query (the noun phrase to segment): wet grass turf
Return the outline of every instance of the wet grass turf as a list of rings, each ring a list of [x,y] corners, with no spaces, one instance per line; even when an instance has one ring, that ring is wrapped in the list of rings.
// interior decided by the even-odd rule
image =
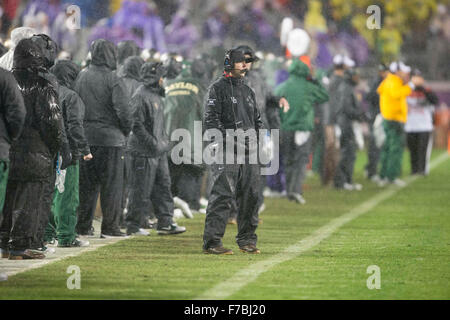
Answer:
[[[308,178],[305,188],[306,206],[300,206],[283,199],[266,199],[267,210],[262,214],[263,222],[258,229],[260,255],[246,255],[239,252],[234,240],[236,226],[228,225],[223,244],[236,252],[233,256],[212,256],[201,252],[204,215],[198,215],[192,220],[180,220],[179,224],[184,225],[189,229],[186,233],[175,236],[158,236],[154,233],[148,237],[133,238],[11,277],[5,282],[0,283],[0,299],[191,299],[232,276],[240,269],[278,253],[288,246],[298,242],[334,218],[344,214],[382,190],[364,179],[362,174],[366,155],[360,152],[356,166],[355,180],[364,184],[362,192],[347,192],[321,187],[317,177]],[[448,160],[426,177],[418,180],[369,212],[345,225],[317,246],[297,257],[274,267],[233,295],[229,299],[449,299],[450,239],[449,197],[450,193],[450,161]],[[365,272],[369,265],[378,265],[381,270],[381,290],[369,290],[365,284],[369,275]],[[81,270],[81,290],[67,290],[66,283],[69,276],[66,271],[69,265],[78,265]],[[409,171],[408,156],[405,152],[404,163],[405,176]],[[434,152],[434,157],[443,152]]]

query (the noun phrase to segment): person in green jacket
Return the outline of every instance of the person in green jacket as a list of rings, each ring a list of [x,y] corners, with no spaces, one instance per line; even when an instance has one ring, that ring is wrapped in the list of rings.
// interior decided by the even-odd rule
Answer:
[[[326,89],[316,80],[312,76],[309,67],[300,60],[294,59],[289,67],[289,78],[275,89],[275,95],[285,97],[289,103],[290,107],[288,113],[280,112],[281,122],[281,151],[285,160],[287,192],[288,199],[304,205],[306,202],[302,194],[302,186],[305,175],[311,149],[311,133],[314,127],[314,122],[315,106],[325,102],[329,99]]]

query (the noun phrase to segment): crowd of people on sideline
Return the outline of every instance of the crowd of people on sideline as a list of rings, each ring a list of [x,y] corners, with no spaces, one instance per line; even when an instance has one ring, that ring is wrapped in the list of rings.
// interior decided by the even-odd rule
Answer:
[[[82,66],[60,55],[60,47],[52,38],[28,27],[12,30],[10,50],[0,58],[0,203],[1,207],[0,242],[2,257],[13,260],[42,259],[58,248],[90,246],[88,239],[94,235],[93,222],[98,200],[102,211],[100,238],[147,236],[153,228],[159,235],[173,235],[186,232],[186,228],[178,225],[175,220],[182,216],[191,219],[196,212],[206,214],[203,250],[212,254],[231,254],[221,243],[227,223],[238,224],[237,244],[243,252],[258,253],[255,231],[261,220],[265,197],[284,197],[303,206],[308,198],[303,188],[308,169],[313,162],[324,186],[331,184],[338,190],[357,191],[363,187],[353,179],[356,155],[362,140],[360,123],[366,122],[369,127],[367,177],[381,187],[390,184],[402,186],[402,156],[405,143],[410,151],[412,174],[427,174],[432,141],[433,111],[438,102],[435,94],[427,87],[420,72],[401,61],[379,66],[366,93],[359,91],[360,74],[355,61],[344,54],[334,55],[332,69],[319,70],[306,55],[279,57],[264,54],[247,45],[240,45],[227,52],[222,67],[208,52],[188,59],[181,52],[166,54],[153,50],[142,50],[143,44],[130,40],[115,44],[105,38],[92,41],[88,57]],[[170,136],[178,129],[185,129],[196,137],[196,123],[203,123],[204,129],[280,129],[280,170],[272,176],[261,176],[258,165],[207,166],[199,159],[193,142],[180,156],[187,161],[180,163],[170,156],[175,145]]]

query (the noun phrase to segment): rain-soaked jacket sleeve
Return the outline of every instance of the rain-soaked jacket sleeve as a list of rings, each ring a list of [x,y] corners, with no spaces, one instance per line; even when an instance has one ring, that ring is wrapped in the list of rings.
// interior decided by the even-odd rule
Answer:
[[[314,79],[315,80],[310,81],[314,86],[315,91],[314,89],[313,91],[314,99],[316,104],[321,104],[326,102],[329,100],[329,96],[327,91],[325,87],[318,81]]]
[[[5,125],[8,132],[9,137],[13,140],[17,139],[20,135],[22,131],[26,115],[26,110],[24,105],[24,101],[21,93],[18,88],[18,84],[12,74],[5,72],[1,74],[5,77],[2,87],[0,89],[2,109],[6,121]]]
[[[255,105],[254,112],[255,130],[264,129],[264,125],[261,117],[261,113],[259,107]],[[255,95],[253,91],[252,92],[253,98],[256,104],[257,103]]]
[[[128,136],[132,129],[133,121],[132,108],[130,108],[127,98],[128,97],[126,88],[123,80],[119,78],[115,75],[113,75],[112,86],[112,102],[113,108],[119,120],[121,130],[125,136]]]
[[[216,90],[213,85],[209,90],[207,95],[206,102],[204,120],[206,130],[211,129],[216,129],[220,130],[225,135],[225,130],[220,118],[222,111],[222,104],[217,95]]]
[[[75,141],[77,148],[83,156],[85,156],[91,153],[84,131],[83,124],[85,113],[85,106],[83,102],[79,96],[74,92],[68,97],[66,113],[67,131],[72,139]]]

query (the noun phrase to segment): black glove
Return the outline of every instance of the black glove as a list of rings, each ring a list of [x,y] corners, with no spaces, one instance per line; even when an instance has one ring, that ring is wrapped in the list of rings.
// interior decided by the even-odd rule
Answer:
[[[62,147],[61,154],[62,159],[61,168],[59,169],[64,170],[72,164],[72,156],[69,144],[68,143],[64,143]]]

